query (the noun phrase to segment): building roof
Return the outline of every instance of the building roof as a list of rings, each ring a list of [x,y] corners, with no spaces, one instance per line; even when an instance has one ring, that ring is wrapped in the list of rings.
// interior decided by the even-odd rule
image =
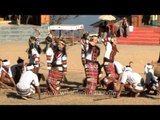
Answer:
[[[105,21],[101,20],[97,22],[91,24],[90,26],[96,27],[100,27],[98,26]]]

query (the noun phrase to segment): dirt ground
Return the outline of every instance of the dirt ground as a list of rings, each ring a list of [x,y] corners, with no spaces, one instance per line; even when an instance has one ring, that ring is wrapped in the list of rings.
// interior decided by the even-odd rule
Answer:
[[[9,90],[0,89],[0,105],[160,105],[160,99],[154,99],[143,97],[139,97],[137,98],[131,97],[111,98],[107,98],[106,96],[98,95],[93,96],[78,94],[72,94],[57,96],[46,95],[44,91],[42,94],[42,98],[43,99],[39,100],[37,94],[32,98],[28,100],[23,100],[21,99],[17,96],[15,91]],[[117,46],[119,50],[119,53],[117,54],[115,59],[124,65],[127,65],[129,61],[133,61],[133,70],[139,73],[143,76],[144,66],[147,62],[153,61],[157,61],[157,60],[159,56],[159,50],[160,52],[159,46],[136,45],[120,45],[118,44]],[[72,83],[72,85],[76,85],[82,83],[82,79],[84,78],[84,72],[83,67],[81,63],[80,52],[80,45],[78,44],[76,45],[67,47],[68,59],[68,69],[67,78],[70,83]],[[26,50],[28,46],[27,40],[26,42],[0,42],[0,58],[4,59],[8,59],[11,61],[11,65],[15,64],[18,57],[19,56],[25,60],[27,62],[28,62]],[[41,54],[41,67],[40,72],[47,76],[46,62],[46,58],[45,54]],[[103,57],[105,50],[103,44],[97,44],[99,45],[101,49],[101,53],[99,59],[100,63],[102,63]],[[45,82],[41,80],[41,87],[45,87]],[[45,46],[41,45],[42,49]],[[102,100],[97,100],[100,99]]]

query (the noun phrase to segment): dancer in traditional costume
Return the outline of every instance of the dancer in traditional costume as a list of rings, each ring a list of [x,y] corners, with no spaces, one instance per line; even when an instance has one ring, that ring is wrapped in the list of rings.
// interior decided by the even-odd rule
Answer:
[[[117,44],[117,41],[116,36],[111,36],[113,37],[108,37],[108,40],[107,41],[103,39],[102,40],[102,41],[106,48],[106,50],[103,61],[103,65],[106,75],[104,79],[102,80],[102,84],[106,86],[107,88],[108,86],[107,90],[111,89],[114,90],[115,88],[113,84],[119,77],[119,76],[116,72],[116,68],[114,62],[114,58],[117,52],[118,52],[116,44]],[[111,86],[113,87],[108,87]]]
[[[85,32],[81,38],[81,58],[82,64],[85,70],[86,58],[86,48],[88,43],[89,45],[89,38],[90,40],[89,34],[87,31],[86,34]],[[84,78],[83,81],[83,87],[86,87],[86,78]]]
[[[86,63],[86,49],[87,45],[89,42],[89,33],[87,32],[88,33],[84,33],[81,39],[81,57],[82,65],[84,66]]]
[[[65,41],[60,39],[58,42],[57,50],[53,50],[51,46],[47,49],[46,53],[47,59],[47,67],[49,71],[49,74],[47,80],[47,92],[50,93],[50,92],[54,94],[52,95],[58,95],[60,92],[60,84],[62,80],[66,75],[67,71],[67,59],[66,46]]]
[[[33,36],[31,36],[29,40],[29,50],[28,51],[29,63],[34,64],[37,76],[38,76],[39,81],[41,80],[39,79],[45,80],[44,75],[41,73],[39,73],[40,65],[40,60],[41,48],[39,44],[39,42],[37,38]]]
[[[37,73],[38,73],[40,65],[40,59],[41,49],[36,38],[37,37],[31,36],[29,40],[29,50],[28,51],[29,63],[34,64],[37,69]]]
[[[86,84],[85,93],[88,94],[94,94],[94,93],[96,89],[97,83],[99,78],[100,68],[99,61],[98,63],[97,59],[100,54],[100,49],[97,45],[98,40],[97,36],[92,36],[90,40],[91,41],[87,43],[86,46],[86,56],[85,60],[86,58],[85,68],[86,80]]]

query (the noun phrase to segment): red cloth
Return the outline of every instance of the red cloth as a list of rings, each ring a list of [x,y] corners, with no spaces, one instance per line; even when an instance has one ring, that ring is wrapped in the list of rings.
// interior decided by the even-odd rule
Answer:
[[[55,95],[57,95],[59,93],[59,89],[58,89],[60,86],[60,80],[62,80],[63,76],[62,72],[59,72],[57,67],[54,67],[53,69],[49,71],[49,73],[47,83],[47,92],[51,92]]]
[[[116,71],[115,67],[113,63],[108,63],[110,64],[103,67],[105,67],[105,71],[107,75],[110,75],[106,77],[108,78],[108,79],[112,81],[114,81],[114,79],[118,79],[119,76],[116,72]]]
[[[93,80],[87,80],[87,85],[85,91],[86,94],[94,94],[94,93],[96,89],[97,84],[97,80],[95,79],[91,79]],[[88,77],[88,79],[89,79],[89,78]]]
[[[98,64],[93,62],[87,62],[86,66],[87,64],[87,68],[85,68],[86,77],[96,78],[97,80],[98,76]]]

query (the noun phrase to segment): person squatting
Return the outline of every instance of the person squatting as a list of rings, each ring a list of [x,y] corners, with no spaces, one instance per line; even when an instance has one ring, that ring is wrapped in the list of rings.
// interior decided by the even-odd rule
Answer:
[[[134,71],[131,65],[134,62],[129,62],[130,65],[124,66],[114,58],[119,51],[117,48],[117,40],[116,35],[112,34],[106,34],[104,38],[93,35],[92,36],[88,33],[84,33],[81,39],[81,58],[82,64],[84,68],[85,78],[83,81],[83,86],[81,90],[80,85],[78,89],[83,91],[86,94],[94,94],[99,87],[104,88],[106,92],[111,90],[116,92],[116,98],[118,98],[122,95],[122,91],[129,91],[130,95],[134,95],[135,97],[139,96],[141,92],[146,92],[146,94],[150,94],[150,91],[154,90],[154,95],[159,95],[159,78],[154,75],[154,65],[151,63],[147,63],[144,68],[145,80],[141,75]],[[31,94],[38,93],[38,98],[41,99],[40,81],[41,79],[46,81],[46,90],[47,94],[59,95],[61,88],[61,83],[65,78],[67,74],[67,58],[66,43],[63,39],[55,38],[48,36],[45,39],[46,46],[42,51],[40,44],[37,38],[33,36],[31,36],[28,41],[29,48],[27,50],[29,63],[25,63],[25,62],[22,58],[18,57],[17,64],[11,66],[9,60],[5,59],[0,59],[0,87],[8,89],[16,90],[18,95],[22,97],[23,99],[27,100]],[[48,73],[47,78],[44,77],[43,73],[39,73],[40,65],[40,54],[43,52],[46,56],[46,61]],[[103,59],[102,65],[98,60],[99,55],[100,57],[101,49],[98,45],[98,41],[104,45],[105,49],[105,53]]]

